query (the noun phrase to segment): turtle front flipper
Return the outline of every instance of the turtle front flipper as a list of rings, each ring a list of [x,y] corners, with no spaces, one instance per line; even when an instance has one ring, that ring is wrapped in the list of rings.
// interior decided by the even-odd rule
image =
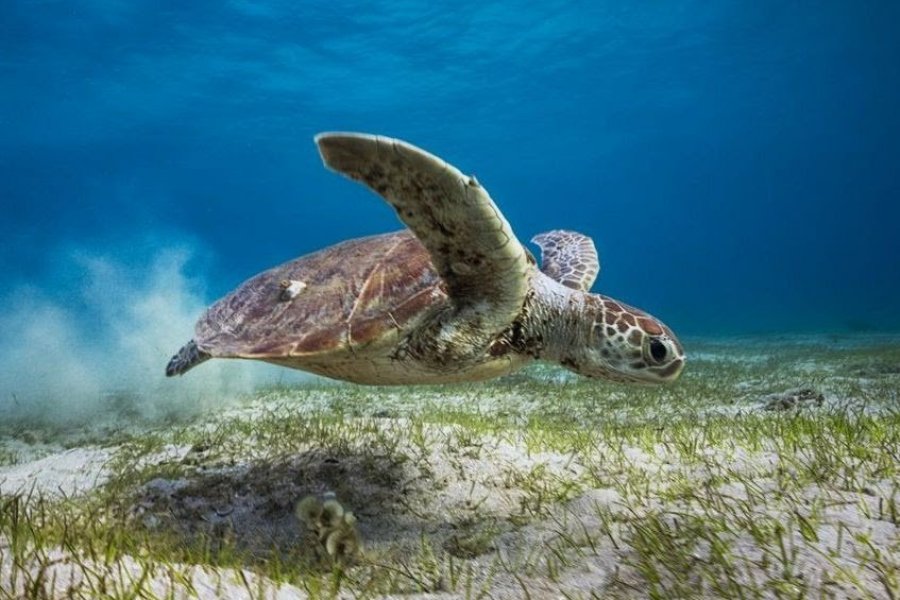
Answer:
[[[392,205],[400,218],[425,246],[438,272],[447,285],[449,295],[456,308],[463,314],[470,308],[477,313],[480,331],[489,335],[505,328],[521,310],[528,287],[528,254],[487,192],[472,176],[467,176],[441,159],[403,141],[377,136],[348,133],[323,133],[315,138],[325,164],[330,168],[372,189]]]
[[[574,289],[586,292],[590,290],[600,270],[599,258],[594,244],[591,238],[577,232],[562,230],[555,230],[536,235],[531,241],[541,248],[541,269],[546,275],[565,286]]]

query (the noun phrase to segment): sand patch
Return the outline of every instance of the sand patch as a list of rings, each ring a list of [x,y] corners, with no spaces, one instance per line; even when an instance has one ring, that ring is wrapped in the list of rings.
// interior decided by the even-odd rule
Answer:
[[[118,448],[85,447],[0,467],[0,595],[38,589],[49,597],[90,596],[99,588],[180,597],[316,597],[337,586],[339,597],[643,598],[796,597],[800,596],[890,598],[900,579],[900,479],[895,376],[890,371],[854,380],[843,366],[870,363],[869,352],[810,357],[806,346],[750,347],[749,355],[775,355],[775,361],[741,361],[739,343],[726,348],[733,361],[700,361],[678,386],[656,389],[607,386],[529,371],[499,384],[428,389],[367,389],[338,385],[272,390],[229,410],[184,426],[129,431]],[[332,496],[355,515],[363,551],[340,562],[328,555],[321,539],[293,514],[297,502],[308,496]],[[94,499],[95,528],[77,519],[81,504],[52,500],[73,493]],[[13,537],[12,506],[19,521],[47,538]],[[119,535],[130,550],[104,557],[107,540]],[[29,516],[27,506],[43,495],[40,517]],[[54,540],[67,526],[72,535],[62,545]],[[882,362],[897,354],[880,349],[873,354]],[[783,410],[764,410],[773,398]]]
[[[7,496],[19,494],[33,494],[51,496],[59,495],[68,496],[89,492],[106,481],[109,476],[107,464],[112,454],[111,449],[92,447],[70,449],[52,454],[40,459],[0,468],[0,494]]]

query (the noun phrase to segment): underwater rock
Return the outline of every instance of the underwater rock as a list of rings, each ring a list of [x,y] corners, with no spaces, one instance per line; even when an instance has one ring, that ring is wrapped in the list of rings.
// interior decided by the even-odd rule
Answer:
[[[809,406],[821,406],[824,401],[824,394],[811,388],[799,388],[778,393],[769,394],[762,398],[764,409],[770,411],[782,411]]]

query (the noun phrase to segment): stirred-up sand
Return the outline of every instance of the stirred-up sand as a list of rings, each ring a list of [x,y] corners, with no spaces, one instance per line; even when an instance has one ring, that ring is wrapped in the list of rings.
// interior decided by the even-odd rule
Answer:
[[[24,424],[6,426],[0,459],[0,597],[403,598],[896,598],[900,586],[900,340],[807,339],[688,341],[695,357],[680,383],[666,388],[627,387],[584,380],[543,366],[498,382],[447,387],[380,389],[322,383],[259,392],[207,417],[166,425],[124,423],[117,433],[107,421],[94,437],[80,430],[76,448],[62,431],[35,453],[23,438]],[[41,424],[29,423],[30,438]]]

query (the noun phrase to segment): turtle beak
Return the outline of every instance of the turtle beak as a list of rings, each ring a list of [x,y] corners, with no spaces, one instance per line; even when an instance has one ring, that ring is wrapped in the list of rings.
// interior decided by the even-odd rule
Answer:
[[[662,382],[673,382],[679,378],[685,366],[685,361],[683,356],[678,358],[677,358],[664,367],[654,367],[650,369],[659,379]]]

